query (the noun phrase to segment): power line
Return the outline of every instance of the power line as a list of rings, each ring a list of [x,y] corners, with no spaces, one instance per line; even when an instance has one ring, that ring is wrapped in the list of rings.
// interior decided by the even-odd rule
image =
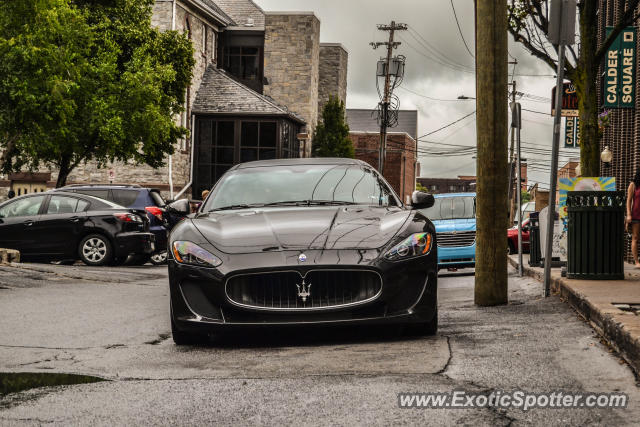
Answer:
[[[409,27],[409,34],[423,47],[430,53],[437,57],[442,61],[449,63],[455,66],[468,69],[472,71],[474,70],[474,67],[470,67],[466,65],[459,63],[448,57],[450,56],[443,53],[430,43],[428,39],[423,36],[417,31],[413,27]]]
[[[420,139],[433,134],[451,126],[476,113],[476,109],[470,113],[448,124],[428,133],[417,138],[417,140],[421,140]]]
[[[471,98],[465,99],[442,99],[436,98],[421,94],[405,87],[401,86],[398,88],[409,92],[417,96],[425,98],[430,100],[442,102],[456,102],[463,101],[472,100]]]
[[[459,33],[466,49],[473,59],[474,58],[475,58],[474,54],[470,50],[464,37],[461,29],[454,5],[453,0],[451,0],[451,5]]]

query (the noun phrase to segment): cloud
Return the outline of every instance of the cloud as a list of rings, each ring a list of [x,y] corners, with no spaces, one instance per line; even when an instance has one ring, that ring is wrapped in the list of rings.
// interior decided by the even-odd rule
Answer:
[[[467,51],[459,34],[449,0],[399,0],[393,3],[377,0],[254,0],[266,11],[313,11],[321,21],[321,42],[341,42],[349,52],[347,108],[374,108],[379,100],[375,84],[375,69],[377,61],[383,53],[380,49],[374,51],[368,44],[372,41],[386,41],[387,33],[377,30],[376,24],[387,24],[392,20],[409,25],[410,31],[399,32],[398,39],[402,44],[396,52],[407,57],[405,79],[401,87],[394,92],[401,99],[401,108],[416,108],[419,112],[419,134],[423,135],[461,117],[475,109],[475,101],[436,101],[427,97],[444,100],[454,100],[460,95],[475,97],[474,59]],[[475,161],[471,155],[464,157],[420,157],[422,176],[447,177],[475,174]],[[550,115],[523,112],[522,141],[551,148],[552,128],[553,121]],[[428,141],[457,145],[475,145],[476,137],[474,116],[431,136]],[[549,67],[529,54],[509,36],[509,52],[518,59],[515,74],[556,75]],[[472,0],[453,0],[464,37],[470,48],[474,50],[474,10]],[[556,79],[552,77],[530,77],[516,76],[518,91],[549,98]],[[520,100],[524,109],[550,113],[550,103],[539,103],[524,98]],[[535,163],[550,164],[550,155],[530,154],[526,157]],[[529,178],[547,184],[549,180],[548,173],[530,171]],[[421,147],[438,147],[430,143],[421,143]]]

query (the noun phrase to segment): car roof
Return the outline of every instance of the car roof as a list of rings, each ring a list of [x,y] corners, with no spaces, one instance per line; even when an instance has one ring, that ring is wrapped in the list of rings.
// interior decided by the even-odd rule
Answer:
[[[142,187],[136,184],[128,185],[101,184],[73,184],[57,189],[52,190],[55,191],[63,191],[67,190],[86,189],[116,189],[139,190],[146,190],[151,191],[160,192],[160,190],[153,188]]]
[[[434,198],[454,197],[467,197],[471,196],[472,197],[476,197],[476,193],[472,192],[468,192],[466,193],[448,193],[434,194]]]
[[[365,165],[371,167],[368,163],[357,159],[345,158],[295,158],[291,159],[281,159],[263,160],[241,163],[231,169],[242,169],[260,167],[283,166],[308,165]]]

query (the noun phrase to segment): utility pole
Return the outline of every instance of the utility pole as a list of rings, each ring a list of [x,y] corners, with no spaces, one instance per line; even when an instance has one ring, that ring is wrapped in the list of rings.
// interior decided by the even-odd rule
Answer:
[[[509,185],[508,196],[510,203],[509,216],[509,220],[508,227],[512,226],[514,219],[515,208],[514,191],[514,174],[515,170],[514,163],[514,142],[515,138],[514,127],[511,125],[510,132],[511,141],[510,144],[509,171]],[[516,82],[514,79],[511,84],[512,88],[511,97],[511,105],[515,105],[516,87]],[[517,60],[513,62],[517,64]]]
[[[549,28],[549,40],[557,46],[558,56],[555,107],[550,178],[550,184],[547,227],[547,234],[545,244],[544,271],[544,296],[549,297],[550,291],[553,237],[555,222],[555,205],[558,163],[561,116],[564,79],[565,46],[574,44],[575,38],[576,0],[554,0],[551,5]]]
[[[477,242],[474,301],[482,307],[508,303],[507,248],[505,240],[505,221],[508,211],[507,194],[508,179],[507,172],[507,129],[508,125],[507,86],[508,75],[507,70],[507,0],[476,0],[476,82],[477,104]]]
[[[389,32],[389,42],[371,42],[370,45],[375,49],[381,46],[387,46],[384,92],[383,98],[380,104],[382,115],[380,126],[380,141],[379,152],[378,171],[384,175],[383,171],[386,154],[387,129],[389,118],[389,108],[391,92],[391,64],[393,53],[393,49],[397,48],[402,43],[394,41],[395,31],[400,31],[407,30],[407,24],[397,24],[393,20],[390,25],[381,24],[377,26],[378,30]]]

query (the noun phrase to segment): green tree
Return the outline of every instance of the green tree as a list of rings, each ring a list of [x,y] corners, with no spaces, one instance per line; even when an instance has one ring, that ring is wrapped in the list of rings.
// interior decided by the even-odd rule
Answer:
[[[314,133],[312,144],[314,157],[336,157],[355,158],[355,152],[352,141],[349,137],[349,127],[345,120],[345,107],[343,102],[336,97],[332,96],[324,107],[322,117],[322,122],[318,124]]]
[[[522,190],[521,195],[521,201],[523,204],[528,202],[531,200],[531,196],[529,192]]]
[[[113,161],[126,161],[158,167],[163,164],[165,156],[173,152],[175,142],[186,135],[187,130],[177,125],[173,117],[182,110],[186,89],[190,83],[194,62],[192,45],[185,36],[172,31],[160,32],[151,27],[151,0],[14,0],[0,4],[0,99],[0,167],[5,173],[27,167],[34,170],[42,165],[58,168],[57,187],[65,185],[68,176],[79,164],[94,160],[101,166]]]
[[[640,0],[631,0],[624,2],[619,2],[618,11],[619,20],[613,30],[598,48],[598,2],[594,0],[578,0],[579,18],[579,41],[577,50],[571,46],[567,46],[567,59],[565,63],[565,75],[575,86],[579,100],[580,133],[581,137],[581,166],[584,176],[599,176],[599,154],[598,109],[596,83],[600,64],[603,62],[606,52],[620,32],[637,18],[634,12]],[[508,10],[509,30],[515,41],[520,43],[535,57],[541,60],[556,73],[557,67],[557,47],[550,44],[548,36],[550,2],[546,0],[512,0]]]
[[[428,188],[427,188],[420,183],[421,182],[416,182],[416,191],[428,193],[429,192]]]

